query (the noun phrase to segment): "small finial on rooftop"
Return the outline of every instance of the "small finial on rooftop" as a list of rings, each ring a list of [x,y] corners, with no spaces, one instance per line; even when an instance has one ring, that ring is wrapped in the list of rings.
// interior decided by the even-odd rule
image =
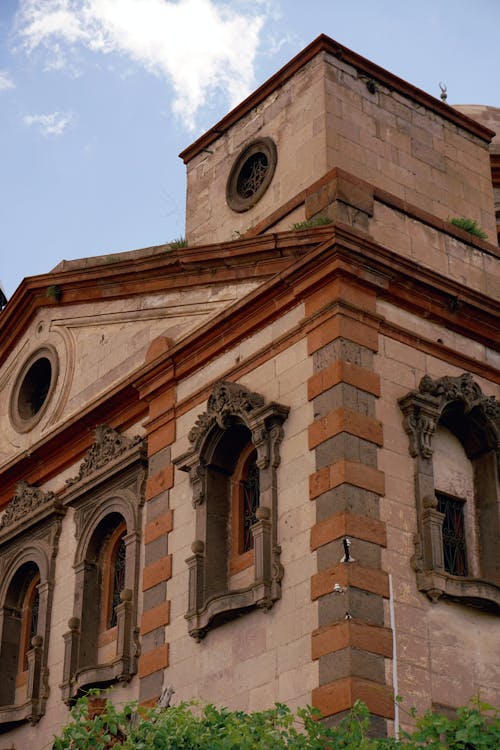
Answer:
[[[439,82],[439,87],[441,91],[440,99],[444,102],[448,101],[447,100],[447,89],[446,85],[441,82]]]

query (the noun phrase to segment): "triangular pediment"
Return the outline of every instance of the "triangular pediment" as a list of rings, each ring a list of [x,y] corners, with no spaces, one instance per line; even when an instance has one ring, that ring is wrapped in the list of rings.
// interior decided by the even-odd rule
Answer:
[[[140,371],[152,342],[160,337],[174,346],[256,292],[260,287],[295,262],[297,255],[318,243],[308,242],[300,250],[291,236],[277,244],[275,236],[195,248],[153,248],[97,258],[61,262],[50,274],[25,279],[0,316],[0,418],[0,466],[9,462],[120,385],[124,379]]]

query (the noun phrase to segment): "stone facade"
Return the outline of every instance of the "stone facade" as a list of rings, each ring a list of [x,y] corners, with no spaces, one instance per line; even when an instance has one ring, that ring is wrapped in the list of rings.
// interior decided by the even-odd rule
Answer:
[[[393,699],[398,692],[407,706],[455,708],[478,691],[492,701],[500,689],[496,642],[500,597],[496,536],[499,522],[498,455],[498,250],[495,243],[471,236],[448,221],[455,214],[473,217],[495,239],[496,153],[491,130],[322,36],[182,154],[188,169],[187,248],[160,247],[60,264],[50,274],[23,282],[0,316],[0,571],[0,662],[6,682],[0,705],[0,747],[49,746],[77,695],[92,685],[109,686],[112,699],[154,704],[167,684],[175,688],[175,700],[198,698],[249,711],[284,701],[293,707],[313,703],[333,722],[359,698],[368,704],[376,731],[391,732],[406,720]],[[466,532],[451,544],[443,533],[452,507]],[[462,569],[449,561],[460,546]]]

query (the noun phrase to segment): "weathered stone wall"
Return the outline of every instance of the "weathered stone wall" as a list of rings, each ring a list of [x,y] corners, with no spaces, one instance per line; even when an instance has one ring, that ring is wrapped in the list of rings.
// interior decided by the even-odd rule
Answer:
[[[445,346],[468,354],[479,362],[492,363],[492,352],[488,348],[399,309],[388,303],[379,302],[378,313],[431,342],[443,341],[442,356],[432,356],[386,336],[381,336],[380,347],[375,363],[375,370],[380,375],[381,396],[377,404],[377,416],[384,424],[384,446],[379,449],[379,466],[385,473],[385,495],[381,500],[381,516],[387,527],[387,547],[382,554],[382,565],[393,577],[398,684],[399,693],[404,699],[404,709],[416,706],[418,711],[428,710],[433,704],[454,707],[465,704],[479,690],[482,699],[495,702],[500,691],[497,631],[498,617],[458,603],[443,600],[433,603],[422,593],[418,592],[412,560],[415,550],[413,539],[417,529],[417,517],[414,478],[414,460],[408,452],[408,439],[404,429],[398,399],[417,387],[425,373],[433,378],[459,375],[462,370],[446,361]],[[479,375],[473,375],[485,394],[498,396],[498,387]],[[409,720],[403,711],[400,718],[404,724]]]
[[[187,214],[186,235],[190,245],[233,239],[248,230],[321,177],[332,167],[338,167],[445,221],[455,216],[465,216],[476,220],[487,233],[490,241],[495,243],[496,227],[488,144],[479,138],[433,111],[376,81],[374,92],[367,88],[367,75],[360,74],[353,66],[326,53],[320,53],[302,68],[293,78],[277,88],[262,102],[210,145],[210,153],[200,152],[187,165]],[[264,196],[252,209],[240,214],[227,207],[225,193],[227,179],[232,165],[244,145],[256,138],[265,136],[273,137],[278,149],[278,164],[271,184]],[[297,209],[273,227],[283,231],[305,217],[303,209]]]
[[[267,403],[274,400],[290,407],[290,414],[284,425],[284,439],[280,448],[281,461],[278,470],[278,542],[282,548],[281,559],[285,572],[282,584],[282,597],[267,614],[258,609],[244,614],[235,620],[211,629],[201,642],[197,643],[189,636],[184,616],[187,606],[188,572],[185,560],[190,554],[195,532],[195,512],[192,506],[192,491],[188,475],[176,469],[174,485],[170,491],[170,505],[173,515],[173,529],[169,536],[169,552],[172,556],[172,578],[167,582],[171,607],[167,638],[169,642],[169,666],[165,678],[175,686],[177,700],[195,697],[245,710],[257,710],[282,700],[294,706],[310,703],[311,690],[317,682],[317,666],[310,658],[310,634],[317,625],[317,607],[310,599],[310,578],[314,571],[315,554],[310,551],[309,534],[313,519],[313,508],[309,500],[309,475],[312,470],[312,460],[307,451],[307,429],[311,419],[311,406],[308,402],[306,381],[312,370],[303,338],[237,380],[241,384],[263,395]],[[247,354],[266,348],[272,338],[296,324],[303,312],[299,308],[287,314],[272,329],[265,329],[212,363],[210,368],[179,384],[179,399],[187,399],[209,379],[223,377],[225,372]],[[176,442],[171,446],[173,458],[188,448],[187,434],[195,423],[197,415],[205,409],[205,403],[199,403],[177,420]]]
[[[201,152],[187,164],[186,238],[190,245],[209,243],[236,238],[321,176],[327,171],[325,116],[324,67],[321,57],[317,56],[306,65],[289,81],[277,89],[262,103],[232,126],[230,130],[209,146],[210,153]],[[275,142],[278,149],[276,170],[269,189],[255,207],[243,213],[237,213],[229,208],[226,202],[226,183],[233,163],[242,149],[249,141],[269,135]],[[288,230],[293,222],[291,218],[284,228]]]
[[[375,199],[373,216],[369,222],[369,232],[374,240],[400,254],[416,261],[423,267],[436,271],[446,277],[495,299],[500,296],[500,266],[496,257],[431,226]]]
[[[494,244],[496,236],[488,145],[482,140],[397,92],[389,89],[377,82],[375,94],[368,90],[365,76],[359,76],[354,68],[331,56],[327,56],[326,73],[326,96],[328,167],[337,166],[446,221],[454,216],[465,216],[476,220],[485,230]]]

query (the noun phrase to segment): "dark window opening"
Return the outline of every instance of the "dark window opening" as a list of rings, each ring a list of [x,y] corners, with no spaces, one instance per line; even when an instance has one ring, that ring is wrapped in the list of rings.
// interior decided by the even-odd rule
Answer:
[[[35,416],[40,410],[45,402],[50,388],[52,377],[52,366],[50,360],[45,357],[41,357],[32,364],[25,376],[19,391],[18,404],[18,408],[19,416],[24,420],[28,420]]]
[[[31,648],[31,642],[33,638],[37,633],[38,624],[39,606],[39,593],[37,588],[35,588],[34,595],[31,608],[31,619],[30,623],[29,644]]]
[[[245,199],[250,198],[256,194],[263,183],[269,167],[269,162],[267,156],[261,152],[257,152],[247,159],[240,171],[237,182],[237,191],[240,197]]]
[[[26,614],[28,618],[27,627],[27,636],[22,655],[23,666],[23,670],[28,670],[28,660],[27,656],[28,652],[31,648],[31,643],[34,636],[37,635],[39,608],[39,595],[38,588],[35,586],[32,591],[27,607]],[[40,582],[38,576],[35,582],[36,583]]]
[[[242,496],[243,504],[243,547],[242,552],[246,552],[254,548],[254,542],[251,527],[256,521],[256,511],[259,505],[260,490],[259,485],[259,470],[256,461],[256,452],[254,452],[248,465],[246,475],[241,481]]]
[[[116,627],[117,622],[116,608],[120,603],[120,595],[125,586],[126,552],[124,533],[120,538],[116,547],[114,556],[112,560],[112,588],[111,603],[108,628]]]
[[[445,570],[452,575],[461,576],[468,576],[467,556],[464,521],[464,501],[445,494],[437,492],[436,496],[438,500],[438,511],[444,514],[443,525],[442,529],[444,564]]]

